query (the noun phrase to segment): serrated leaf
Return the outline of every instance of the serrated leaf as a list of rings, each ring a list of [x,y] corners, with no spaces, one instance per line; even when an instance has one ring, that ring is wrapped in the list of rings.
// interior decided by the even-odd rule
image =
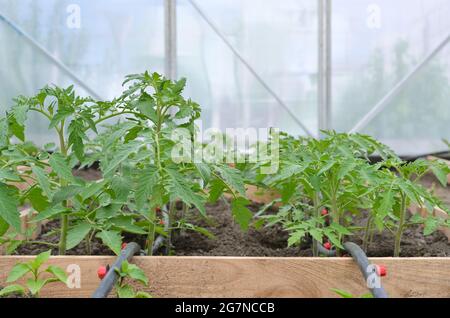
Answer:
[[[116,255],[120,255],[121,251],[122,238],[119,232],[115,231],[105,231],[105,230],[98,233],[97,233],[96,237],[100,238],[104,244],[110,248]]]
[[[174,198],[178,198],[188,205],[194,205],[199,211],[203,216],[206,216],[206,212],[203,201],[203,198],[192,190],[190,186],[185,180],[185,178],[177,172],[173,170],[166,169],[167,173],[169,177],[168,183],[169,191]]]
[[[159,175],[156,168],[151,167],[146,169],[141,172],[137,181],[137,187],[135,193],[136,208],[139,212],[143,209],[145,204],[150,197],[152,193],[153,188],[157,183],[159,179]]]
[[[73,181],[74,179],[72,172],[72,171],[63,155],[59,153],[53,153],[49,159],[49,163],[54,172],[63,179],[69,181]]]
[[[69,230],[67,234],[67,249],[69,250],[77,246],[88,234],[91,230],[92,226],[87,222],[83,222],[78,224]]]
[[[129,142],[131,143],[121,145],[117,150],[114,155],[113,159],[106,163],[102,170],[103,170],[103,174],[106,176],[113,172],[118,166],[126,160],[128,159],[128,157],[134,153],[136,153],[139,148],[142,144],[139,142]]]
[[[19,203],[14,189],[10,187],[3,183],[0,183],[0,217],[19,232],[21,231],[21,224],[20,215],[18,209]]]
[[[46,197],[42,195],[42,191],[39,187],[35,187],[30,191],[29,190],[28,195],[27,197],[30,202],[32,206],[36,211],[41,212],[43,211],[49,207],[49,203]]]
[[[83,201],[87,199],[97,195],[102,191],[104,186],[106,183],[106,181],[103,181],[99,182],[94,182],[90,184],[86,187],[84,189],[80,194],[81,197]]]
[[[52,193],[49,178],[48,180],[47,174],[43,169],[37,166],[33,166],[32,169],[33,174],[35,175],[39,185],[43,191],[47,198],[52,199]]]
[[[248,230],[249,224],[253,217],[253,213],[246,207],[251,203],[249,201],[243,198],[237,198],[231,202],[231,208],[233,216],[237,223],[240,225],[241,229],[245,231]]]
[[[60,206],[62,205],[56,205],[58,206],[53,206],[41,212],[35,217],[33,218],[32,222],[38,222],[56,217],[63,213],[67,212],[67,208]]]
[[[68,185],[70,186],[61,187],[59,191],[54,194],[52,204],[55,205],[72,198],[76,196],[82,192],[84,188],[80,186],[74,185]]]
[[[133,279],[140,282],[146,286],[148,285],[148,279],[146,276],[144,271],[137,266],[133,264],[129,264],[128,273],[129,276]]]
[[[216,171],[220,174],[221,177],[226,184],[235,190],[240,194],[245,197],[246,195],[246,191],[244,181],[239,170],[236,169],[225,165],[220,165],[222,166],[217,166],[215,167]]]
[[[125,298],[123,299],[130,298],[134,298],[135,296],[135,294],[133,289],[130,285],[126,285],[124,286],[118,286],[117,288],[117,292],[118,298]]]
[[[126,232],[137,234],[141,234],[143,235],[147,234],[147,231],[143,230],[142,228],[135,224],[134,223],[134,219],[130,216],[120,216],[110,219],[109,221],[112,225]]]

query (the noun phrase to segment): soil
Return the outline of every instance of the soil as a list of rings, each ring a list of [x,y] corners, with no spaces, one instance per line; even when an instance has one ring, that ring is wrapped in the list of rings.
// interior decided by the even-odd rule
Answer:
[[[288,234],[278,226],[268,228],[264,227],[258,230],[252,228],[245,232],[233,221],[228,201],[219,201],[218,203],[207,206],[208,219],[199,218],[198,214],[188,215],[187,219],[191,223],[205,228],[215,235],[212,239],[195,232],[186,232],[177,234],[173,239],[173,254],[180,256],[215,256],[280,257],[307,257],[312,256],[312,252],[307,242],[298,247],[287,248]],[[401,257],[450,257],[450,246],[448,238],[440,232],[436,232],[430,236],[424,237],[421,226],[416,226],[405,231],[402,242]],[[368,256],[377,257],[393,257],[394,236],[388,232],[374,235],[374,240],[368,250]],[[430,187],[434,184],[435,192],[445,202],[450,204],[450,190],[442,187],[438,183],[432,176],[426,176],[423,181],[423,186]],[[44,225],[42,235],[36,240],[56,243],[60,240],[58,235],[46,235],[51,231],[58,228],[59,221],[54,221]],[[40,245],[29,244],[19,248],[16,253],[23,255],[36,255],[50,248]],[[112,253],[96,238],[92,244],[92,255],[112,255]],[[79,246],[67,252],[68,255],[86,255],[86,247],[83,241]],[[78,175],[93,180],[102,176],[96,171],[78,171]],[[145,236],[134,236],[126,235],[123,241],[135,241],[143,246],[145,240]],[[354,235],[351,240],[360,245],[362,240],[358,235]],[[261,207],[255,204],[249,207],[254,213]],[[57,255],[57,249],[53,248],[53,254]]]

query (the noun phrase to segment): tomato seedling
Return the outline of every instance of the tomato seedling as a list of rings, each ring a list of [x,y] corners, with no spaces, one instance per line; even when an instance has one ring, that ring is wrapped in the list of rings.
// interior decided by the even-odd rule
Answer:
[[[0,290],[0,297],[2,297],[13,294],[27,295],[28,294],[34,297],[38,297],[42,289],[46,286],[52,283],[59,282],[66,284],[67,280],[67,275],[65,271],[59,267],[51,265],[44,270],[40,268],[47,262],[51,254],[51,250],[38,255],[32,260],[28,262],[16,264],[11,270],[5,283],[13,283],[22,278],[27,274],[31,274],[31,278],[27,278],[25,285],[17,284],[12,284]]]

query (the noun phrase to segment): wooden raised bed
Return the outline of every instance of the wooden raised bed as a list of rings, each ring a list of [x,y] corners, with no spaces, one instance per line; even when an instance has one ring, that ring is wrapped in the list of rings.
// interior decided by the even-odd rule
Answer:
[[[351,258],[326,259],[322,258],[240,258],[218,257],[135,257],[132,261],[144,269],[150,280],[150,286],[147,291],[156,297],[279,297],[307,298],[312,297],[338,297],[330,289],[335,288],[347,291],[357,295],[366,294],[368,291],[361,273]],[[450,261],[446,258],[404,258],[400,259],[386,258],[371,258],[372,262],[387,265],[389,275],[381,280],[390,297],[450,297]],[[99,284],[96,272],[99,266],[114,263],[114,257],[90,257],[86,256],[70,257],[52,257],[49,263],[66,268],[73,263],[81,268],[81,289],[70,289],[62,284],[56,284],[42,291],[42,297],[89,297]],[[14,257],[0,257],[0,284],[6,279],[7,273],[17,262],[30,259],[30,257],[18,256]]]

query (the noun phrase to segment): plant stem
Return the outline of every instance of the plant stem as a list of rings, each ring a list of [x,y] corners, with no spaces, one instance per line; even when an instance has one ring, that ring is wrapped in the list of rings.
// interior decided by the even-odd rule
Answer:
[[[155,239],[155,227],[156,213],[156,209],[151,208],[150,212],[149,225],[148,229],[147,238],[147,256],[152,256],[153,254],[153,247]]]
[[[319,198],[319,194],[316,192],[314,192],[313,205],[315,206],[313,207],[316,218],[320,218],[321,214],[320,215]],[[317,241],[313,238],[312,245],[313,257],[318,257],[319,255],[318,247],[317,245],[322,243]],[[315,226],[318,226],[318,224],[315,224]]]
[[[402,193],[401,196],[400,218],[399,224],[395,237],[394,257],[399,257],[400,255],[401,245],[401,241],[404,229],[405,222],[406,218],[406,214],[407,210],[406,205],[406,195]]]
[[[60,228],[61,228],[59,245],[59,255],[65,255],[66,251],[66,247],[67,235],[69,222],[68,215],[64,213],[61,217],[61,221]],[[60,129],[58,130],[58,134],[60,145],[60,150],[62,155],[66,157],[67,157],[67,150],[64,137],[64,121],[62,121]],[[60,180],[61,186],[66,186],[67,182],[63,179],[61,178]],[[64,206],[68,207],[69,205],[67,201],[64,201]]]
[[[172,238],[172,225],[175,215],[174,216],[176,204],[175,200],[169,203],[168,221],[167,219],[168,224],[166,225],[167,231],[167,244],[166,249],[167,253],[165,254],[169,255],[170,251],[171,244]]]
[[[337,200],[336,195],[333,191],[333,194],[331,200],[331,212],[333,220],[333,223],[340,225],[340,214],[337,205]],[[341,251],[337,246],[336,248],[336,256],[339,257],[341,256]],[[339,236],[339,240],[341,241],[341,236]]]
[[[362,245],[363,250],[367,253],[367,251],[369,243],[371,229],[372,219],[372,215],[370,215],[367,220],[367,221],[364,234],[363,243],[363,247]]]

